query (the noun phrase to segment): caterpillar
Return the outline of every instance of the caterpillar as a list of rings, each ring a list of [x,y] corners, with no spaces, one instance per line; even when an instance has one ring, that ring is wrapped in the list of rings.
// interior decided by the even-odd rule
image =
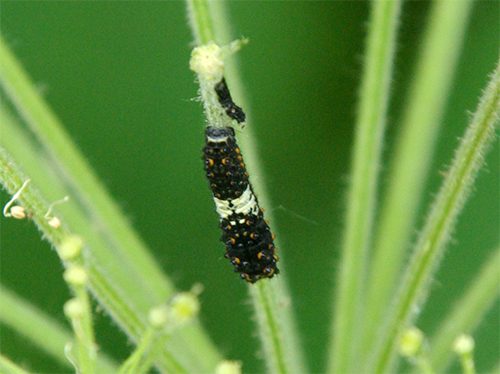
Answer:
[[[217,213],[220,217],[220,227],[223,233],[220,240],[226,245],[225,257],[229,259],[234,267],[235,272],[240,273],[240,278],[252,283],[264,278],[271,278],[280,272],[276,265],[278,260],[277,251],[273,241],[275,237],[271,232],[268,223],[264,218],[263,209],[259,207],[257,196],[253,192],[242,156],[236,140],[234,129],[230,127],[215,127],[209,126],[206,130],[206,145],[203,150],[204,167],[212,191]]]
[[[218,84],[216,84],[214,88],[218,96],[219,102],[226,113],[229,117],[237,121],[239,125],[244,126],[246,118],[246,116],[242,109],[235,104],[232,99],[224,77]]]

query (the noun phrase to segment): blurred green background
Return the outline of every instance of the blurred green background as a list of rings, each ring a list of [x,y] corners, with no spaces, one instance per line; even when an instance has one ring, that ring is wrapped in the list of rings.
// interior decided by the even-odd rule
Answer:
[[[201,105],[194,100],[198,89],[188,65],[192,43],[183,1],[1,1],[0,30],[67,129],[146,242],[165,271],[171,275],[180,289],[187,290],[197,281],[206,286],[202,296],[202,321],[226,358],[242,360],[244,372],[261,372],[263,368],[245,283],[237,279],[223,253],[217,219],[201,160],[205,126]],[[332,291],[338,263],[358,86],[360,81],[369,3],[362,1],[275,2],[259,1],[228,2],[234,37],[247,36],[251,42],[237,56],[251,111],[249,125],[256,137],[266,178],[264,182],[275,218],[271,225],[280,239],[280,256],[285,259],[299,324],[311,368],[315,373],[324,370]],[[464,211],[418,326],[430,335],[455,299],[461,294],[491,250],[498,245],[499,209],[499,151],[498,140],[488,155],[485,169],[480,173],[475,190]],[[499,2],[478,0],[475,5],[445,117],[422,211],[426,211],[439,185],[468,120],[498,58],[499,44]],[[1,282],[63,322],[62,306],[69,296],[61,277],[62,267],[56,255],[30,222],[1,218]],[[409,2],[403,7],[385,157],[389,161],[402,111],[430,2]],[[62,369],[4,326],[1,332],[2,353],[36,372],[58,372]],[[499,346],[498,302],[475,335],[478,370],[484,372],[496,362]],[[101,349],[122,360],[133,347],[104,313],[98,313],[99,342]],[[10,198],[2,191],[1,203]]]

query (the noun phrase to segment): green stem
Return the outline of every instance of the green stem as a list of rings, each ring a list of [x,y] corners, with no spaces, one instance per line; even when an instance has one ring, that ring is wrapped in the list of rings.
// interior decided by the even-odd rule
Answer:
[[[52,202],[68,195],[71,199],[66,203],[57,207],[64,228],[81,236],[88,247],[84,261],[90,278],[90,287],[95,297],[133,341],[137,341],[147,326],[147,314],[152,307],[165,301],[174,292],[173,284],[162,272],[159,266],[87,163],[63,129],[62,125],[37,92],[27,75],[6,44],[0,38],[0,82],[8,97],[35,136],[30,136],[5,114],[1,112],[2,137],[0,141],[16,163],[23,165],[23,171],[33,181],[25,188],[28,192],[36,187],[39,196],[34,199],[29,207],[35,211],[34,220],[51,241],[50,228],[43,216],[47,212],[45,201]],[[188,372],[206,372],[214,369],[221,357],[198,323],[191,327],[179,332],[179,344],[168,343],[155,363],[165,371]],[[12,168],[5,168],[2,182],[7,184],[10,179],[17,184],[23,181],[23,173],[12,175]],[[9,137],[5,136],[4,130],[9,132]]]
[[[335,301],[335,317],[333,323],[333,343],[330,348],[328,373],[346,373],[352,371],[357,357],[355,345],[358,332],[361,298],[363,291],[368,253],[371,241],[373,223],[376,207],[376,197],[381,156],[386,120],[398,22],[402,1],[372,1],[371,19],[369,25],[365,69],[360,94],[360,102],[357,120],[350,191],[342,253],[342,258]]]
[[[139,366],[140,366],[142,361],[146,359],[155,335],[155,328],[151,327],[145,331],[139,343],[134,351],[127,359],[123,364],[117,374],[134,374],[146,372],[150,368],[148,367],[143,371],[138,370]]]
[[[397,288],[397,284],[408,247],[410,237],[414,232],[415,221],[426,180],[446,103],[464,37],[472,1],[456,1],[440,0],[433,3],[419,59],[415,68],[416,74],[409,95],[408,104],[402,121],[404,127],[395,151],[392,174],[387,178],[389,184],[381,211],[380,225],[375,240],[374,254],[370,272],[370,282],[367,296],[365,333],[362,344],[362,351],[371,351],[379,327],[391,298]]]
[[[38,153],[40,148],[32,144],[27,136],[15,126],[7,115],[7,111],[1,110],[0,115],[0,121],[2,125],[2,136],[0,140],[9,139],[4,145],[11,147],[16,159],[26,160],[22,166],[28,168],[32,182],[27,185],[18,199],[27,211],[32,212],[32,219],[43,233],[45,238],[56,247],[69,235],[67,221],[79,227],[79,231],[88,243],[89,248],[100,248],[92,252],[98,256],[97,262],[87,251],[86,266],[94,294],[107,309],[108,313],[117,321],[121,322],[122,328],[133,336],[140,336],[145,323],[137,309],[137,300],[133,300],[134,292],[137,292],[137,285],[129,286],[130,279],[123,279],[128,273],[123,271],[125,265],[120,265],[120,258],[102,260],[103,256],[107,254],[107,243],[103,243],[100,233],[89,234],[85,231],[93,226],[79,209],[70,210],[72,215],[60,216],[63,223],[58,229],[51,227],[48,220],[43,218],[49,207],[38,188],[35,176],[48,179],[41,182],[49,185],[55,191],[59,191],[58,198],[72,192],[61,188],[61,184],[54,183],[58,176],[44,161],[44,157]],[[201,364],[187,358],[183,361],[182,365],[165,349],[158,359],[160,366],[171,368],[178,372],[187,372],[191,370],[182,367],[192,367],[196,371],[196,365],[207,365],[213,359],[213,368],[218,363],[218,356],[213,354],[213,349],[210,343],[201,343],[200,339],[207,339],[201,331],[201,335],[194,329],[190,334],[189,339],[193,339],[193,343],[186,348],[178,344],[168,348],[181,357],[189,349],[198,349],[206,354],[201,354],[200,358]],[[13,195],[27,178],[14,161],[4,150],[0,147],[0,181],[9,193]],[[70,207],[74,203],[74,199],[66,203]],[[98,264],[107,264],[107,267]],[[126,292],[119,289],[128,289]],[[136,267],[141,267],[139,262]]]
[[[157,333],[153,337],[154,339],[150,351],[145,353],[145,357],[143,359],[139,364],[136,371],[130,371],[129,370],[130,374],[143,373],[147,373],[151,367],[155,357],[160,354],[163,347],[170,337],[167,333],[162,335]]]
[[[108,233],[106,239],[114,244],[117,248],[121,248],[121,263],[128,261],[127,266],[131,272],[127,277],[132,277],[136,271],[137,263],[141,263],[141,278],[151,284],[157,284],[160,279],[164,284],[152,287],[152,291],[156,293],[155,297],[164,300],[173,292],[173,286],[165,277],[154,260],[149,254],[144,244],[138,237],[98,179],[94,172],[68,136],[56,116],[35,90],[31,81],[4,41],[0,37],[0,82],[21,115],[47,152],[49,159],[58,173],[62,173],[66,182],[60,184],[74,190],[70,197],[89,210],[92,217],[93,224],[101,227],[100,231]]]
[[[395,307],[387,315],[387,324],[381,332],[380,338],[376,345],[374,360],[365,368],[366,372],[375,373],[385,373],[391,371],[396,361],[397,348],[402,330],[412,324],[425,300],[435,272],[443,255],[446,245],[449,241],[458,215],[462,209],[469,194],[478,172],[484,161],[484,154],[495,138],[494,133],[498,125],[498,118],[500,114],[500,65],[498,65],[492,76],[470,125],[467,130],[457,151],[451,167],[432,207],[416,246],[403,283],[400,292],[395,300]]]
[[[214,40],[214,30],[209,9],[209,5],[206,0],[186,0],[187,8],[187,13],[189,24],[193,32],[194,37],[196,45],[202,45]]]
[[[78,364],[82,374],[93,374],[95,371],[95,364],[97,353],[93,326],[92,309],[89,294],[86,287],[80,287],[75,293],[76,297],[82,305],[83,312],[80,319],[81,333],[79,335],[77,330],[74,330],[75,334],[75,338],[78,355]]]
[[[280,276],[270,282],[266,280],[260,281],[258,285],[249,285],[249,290],[257,317],[260,338],[264,347],[265,358],[269,371],[282,373],[291,372],[307,372],[304,361],[292,307],[291,298],[286,279],[286,270],[284,266],[283,256],[280,252]],[[199,1],[187,0],[189,12],[188,16],[196,42],[200,41],[206,43],[214,39],[228,44],[231,39],[225,1]],[[263,207],[270,205],[262,182],[266,180],[262,173],[255,140],[251,133],[251,124],[245,128],[245,136],[241,138],[239,142],[245,157],[245,163],[252,177],[252,183],[259,196],[259,201]],[[244,108],[248,120],[251,116],[249,107],[246,103],[243,86],[234,58],[225,61],[225,76],[231,89],[231,93],[238,105]],[[204,20],[212,16],[210,23],[192,25],[200,19]],[[274,222],[270,211],[266,211],[266,215],[270,222]],[[190,14],[194,11],[204,12],[204,14]],[[276,243],[279,249],[279,234]],[[206,3],[203,7],[198,3]],[[210,87],[206,89],[214,90]]]
[[[0,288],[0,298],[2,301],[0,320],[2,324],[9,327],[28,339],[62,365],[72,369],[71,365],[64,353],[64,349],[66,344],[73,341],[72,333],[58,322],[21,298],[7,288],[3,284]],[[101,352],[97,365],[98,371],[104,373],[111,373],[116,372],[118,366]]]
[[[77,371],[83,374],[91,374],[95,372],[95,362],[97,357],[97,353],[93,322],[92,307],[88,290],[88,274],[83,265],[83,242],[78,236],[69,236],[57,247],[57,251],[65,267],[63,278],[66,282],[74,295],[74,298],[66,302],[64,309],[66,316],[71,320],[73,328],[75,341],[75,348]]]
[[[281,338],[282,334],[280,323],[276,320],[277,314],[276,296],[273,294],[273,290],[270,285],[268,280],[259,282],[254,286],[250,286],[249,290],[252,297],[256,316],[259,327],[259,333],[267,361],[268,372],[273,373],[289,373],[290,369],[287,364],[284,343]]]

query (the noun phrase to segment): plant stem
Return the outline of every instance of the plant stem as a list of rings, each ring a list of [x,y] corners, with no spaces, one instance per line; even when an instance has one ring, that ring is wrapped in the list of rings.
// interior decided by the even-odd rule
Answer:
[[[100,230],[109,233],[107,239],[115,243],[117,247],[122,248],[122,260],[128,260],[131,271],[128,277],[135,273],[132,269],[137,268],[137,263],[141,263],[143,268],[146,272],[141,275],[147,279],[148,283],[157,283],[162,280],[164,288],[161,292],[159,287],[153,289],[161,299],[167,298],[173,291],[173,286],[166,279],[154,260],[148,253],[143,242],[136,235],[129,223],[125,221],[120,211],[85,160],[64,130],[56,116],[35,90],[31,81],[4,41],[0,37],[0,81],[13,103],[41,144],[54,159],[50,160],[55,164],[62,163],[59,171],[71,182],[62,183],[63,186],[70,184],[75,190],[71,199],[79,202],[90,210],[94,224],[104,225]]]
[[[95,373],[95,364],[97,353],[93,327],[92,310],[89,294],[87,290],[88,289],[82,288],[76,292],[76,297],[83,308],[83,312],[81,318],[72,320],[75,337],[79,371],[83,374],[91,374]]]
[[[69,362],[64,354],[64,349],[65,345],[73,340],[72,334],[58,322],[43,312],[37,309],[37,307],[27,302],[11,291],[4,284],[0,288],[0,298],[2,302],[0,317],[2,324],[9,327],[28,339],[34,344],[40,348],[60,364],[70,368]],[[106,373],[116,372],[117,366],[115,362],[101,353],[97,362],[97,367],[99,372]]]
[[[413,233],[417,212],[426,180],[446,103],[464,37],[472,1],[456,1],[440,0],[433,2],[419,60],[416,65],[414,83],[409,94],[408,104],[403,119],[404,127],[395,151],[392,174],[387,178],[389,183],[380,214],[380,225],[376,235],[374,253],[370,271],[370,282],[367,296],[365,333],[362,344],[362,351],[369,352],[376,338],[377,330],[393,295],[396,289],[402,266],[407,254],[410,237]]]
[[[146,327],[147,314],[152,307],[165,301],[174,292],[173,284],[162,272],[159,266],[90,167],[63,129],[62,125],[34,88],[32,83],[6,44],[0,38],[0,82],[10,100],[35,136],[30,136],[17,123],[1,113],[3,135],[6,128],[13,136],[5,140],[4,135],[0,140],[16,163],[23,165],[23,171],[32,181],[28,187],[35,186],[40,195],[32,201],[30,208],[36,210],[34,220],[45,233],[43,214],[47,211],[45,201],[55,201],[68,194],[71,200],[58,208],[63,226],[82,237],[88,248],[84,261],[89,275],[91,291],[100,303],[132,340],[137,341]],[[179,335],[176,345],[169,341],[155,363],[165,371],[188,372],[203,372],[212,371],[220,360],[220,355],[204,332],[200,324],[195,324],[175,333]],[[24,177],[6,172],[4,182],[12,180],[18,183]]]
[[[148,371],[149,367],[143,368],[146,370],[138,370],[139,366],[141,366],[141,361],[147,360],[147,356],[154,340],[155,332],[154,328],[150,327],[144,333],[134,352],[130,355],[120,368],[117,374],[132,374],[143,373]]]
[[[186,0],[187,8],[187,13],[189,24],[193,32],[194,37],[196,45],[199,46],[207,43],[210,41],[215,41],[214,34],[214,30],[211,17],[209,10],[209,5],[206,0]]]
[[[366,372],[375,373],[385,373],[392,370],[396,360],[396,354],[402,330],[412,324],[426,299],[434,274],[443,255],[446,245],[449,241],[458,215],[462,209],[477,175],[479,168],[483,165],[485,152],[495,138],[494,133],[498,125],[498,118],[500,114],[500,64],[494,72],[475,113],[471,123],[466,132],[457,151],[451,167],[436,198],[416,246],[403,283],[401,289],[395,300],[395,307],[387,315],[387,324],[384,328],[376,345],[374,360],[365,368]]]
[[[276,298],[268,281],[257,282],[256,287],[250,287],[249,290],[254,302],[256,317],[260,327],[259,333],[267,361],[268,372],[277,373],[286,373],[290,372],[286,360],[285,348],[281,339],[282,333],[280,323],[276,320],[277,312]]]
[[[360,311],[369,249],[371,242],[373,222],[376,209],[376,196],[380,163],[387,113],[398,22],[402,1],[373,1],[369,25],[365,63],[365,69],[360,94],[353,159],[345,232],[343,240],[341,267],[338,279],[333,326],[333,343],[330,348],[328,373],[345,373],[352,372],[356,354],[356,339],[358,331]]]
[[[249,285],[249,290],[256,313],[260,337],[263,345],[266,362],[269,371],[278,373],[297,372],[307,372],[305,366],[292,307],[291,298],[288,288],[284,266],[283,257],[280,253],[280,274],[278,279],[273,279],[270,283],[266,280],[259,281],[257,285]],[[225,1],[188,0],[188,15],[196,43],[200,41],[205,44],[214,40],[223,43],[228,43],[231,39]],[[266,180],[261,170],[256,144],[251,132],[251,125],[245,128],[246,136],[241,138],[239,142],[245,156],[245,163],[252,176],[252,183],[259,196],[259,201],[262,206],[268,206],[268,201],[262,181]],[[236,102],[244,108],[248,120],[250,111],[246,103],[243,86],[234,58],[224,62],[226,80],[230,83],[231,93]],[[211,19],[210,23],[192,25],[199,20]],[[271,223],[273,220],[271,212],[266,212],[267,217]],[[197,12],[204,12],[204,14],[194,14]],[[279,239],[276,244],[279,248]],[[206,26],[207,30],[203,30]]]

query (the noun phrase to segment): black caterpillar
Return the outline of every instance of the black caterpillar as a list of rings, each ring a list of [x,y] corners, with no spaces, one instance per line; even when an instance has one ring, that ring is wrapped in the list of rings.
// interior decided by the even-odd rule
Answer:
[[[234,129],[230,127],[207,127],[206,132],[206,145],[203,150],[205,167],[216,206],[216,210],[220,217],[220,227],[223,231],[221,241],[226,245],[226,252],[225,257],[229,259],[242,279],[252,283],[264,278],[270,278],[279,273],[276,264],[278,260],[277,251],[273,242],[274,236],[271,232],[267,222],[263,216],[263,209],[259,207],[257,198],[252,189],[241,153],[236,141]]]
[[[235,104],[232,99],[224,77],[218,84],[216,84],[214,88],[218,96],[219,102],[226,113],[229,117],[237,121],[243,128],[246,118],[246,116],[242,109]]]

